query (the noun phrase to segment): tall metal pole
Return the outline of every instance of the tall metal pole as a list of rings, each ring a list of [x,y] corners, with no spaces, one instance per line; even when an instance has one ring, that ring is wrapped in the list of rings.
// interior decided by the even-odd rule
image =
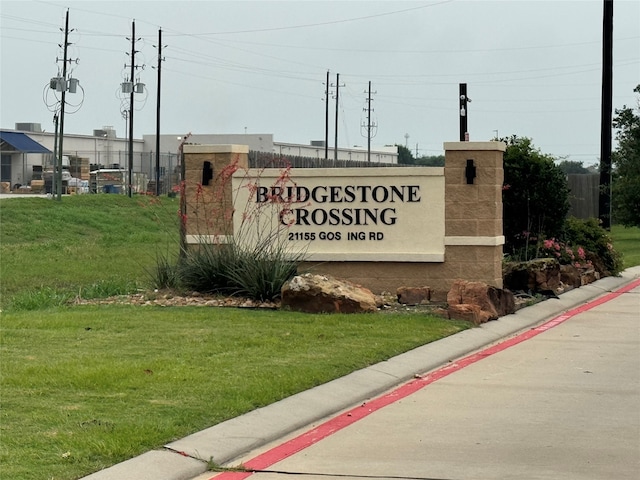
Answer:
[[[329,159],[328,158],[328,144],[329,114],[329,83],[330,79],[329,78],[330,73],[331,72],[327,71],[326,78],[325,104],[325,160]]]
[[[601,137],[599,193],[599,215],[603,228],[609,230],[611,226],[611,183],[612,161],[611,155],[612,151],[612,90],[613,38],[613,0],[603,0],[603,10],[602,77],[601,120]]]
[[[59,124],[59,116],[58,112],[54,112],[54,141],[53,164],[53,175],[51,187],[52,193],[53,196],[57,196],[58,158],[58,146]]]
[[[155,168],[156,172],[155,179],[155,195],[160,196],[160,114],[161,92],[161,73],[162,51],[162,30],[159,28],[158,39],[158,51],[157,82],[157,102],[156,125],[156,151]]]
[[[62,163],[63,151],[64,129],[64,119],[67,84],[67,53],[68,43],[69,21],[69,10],[66,11],[65,30],[63,53],[63,65],[62,82],[63,82],[61,98],[60,127],[58,157],[56,172],[56,199],[61,202],[62,186]]]
[[[367,161],[370,162],[371,148],[371,80],[368,83],[368,104],[367,127]]]
[[[468,128],[468,111],[467,104],[468,100],[467,93],[467,84],[462,82],[459,86],[459,112],[460,126],[459,139],[461,142],[467,140]]]
[[[135,84],[134,86],[135,64],[135,20],[132,21],[131,56],[131,62],[130,79],[132,86],[130,95],[129,116],[129,133],[128,146],[129,150],[128,155],[128,171],[127,192],[129,197],[132,197],[132,181],[133,159],[133,124],[134,102],[134,92]]]
[[[335,135],[334,156],[334,161],[337,161],[338,157],[338,126],[339,104],[339,72],[336,76],[336,94],[335,101],[336,99],[335,108]]]

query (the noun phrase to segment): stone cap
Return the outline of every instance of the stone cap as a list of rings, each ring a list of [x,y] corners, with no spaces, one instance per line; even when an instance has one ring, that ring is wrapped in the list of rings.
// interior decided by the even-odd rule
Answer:
[[[444,150],[447,151],[502,151],[502,152],[506,151],[506,143],[499,141],[489,141],[487,142],[444,142]]]

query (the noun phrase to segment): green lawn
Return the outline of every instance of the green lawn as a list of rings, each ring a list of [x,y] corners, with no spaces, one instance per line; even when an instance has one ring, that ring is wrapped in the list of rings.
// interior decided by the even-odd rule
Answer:
[[[640,265],[640,228],[636,227],[631,227],[629,228],[618,225],[614,225],[611,229],[611,234],[616,250],[623,254],[624,267],[627,268],[634,266]]]
[[[220,422],[464,329],[469,324],[425,316],[404,314],[312,315],[289,312],[197,307],[172,307],[87,306],[3,314],[1,333],[1,376],[2,404],[0,414],[0,477],[14,480],[39,479],[73,479],[124,460]]]
[[[14,295],[45,289],[78,293],[92,286],[129,290],[149,284],[148,270],[154,267],[157,252],[177,252],[178,242],[177,212],[179,207],[177,199],[146,197],[129,198],[123,195],[78,195],[63,198],[61,202],[40,198],[2,199],[0,206],[0,307],[6,309]]]

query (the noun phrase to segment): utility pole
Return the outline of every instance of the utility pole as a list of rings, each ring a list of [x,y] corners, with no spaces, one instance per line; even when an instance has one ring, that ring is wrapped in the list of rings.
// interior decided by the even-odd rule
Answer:
[[[325,157],[324,155],[325,160],[328,160],[328,141],[329,119],[329,84],[330,80],[329,77],[330,73],[328,69],[326,76],[326,80],[325,87],[326,85],[325,96]]]
[[[334,161],[338,161],[338,126],[339,104],[339,86],[340,88],[339,79],[339,72],[336,75],[336,84],[335,107],[335,134],[334,157]]]
[[[140,68],[135,63],[135,55],[137,52],[135,49],[135,44],[138,40],[135,36],[135,19],[132,22],[131,51],[130,58],[131,62],[130,69],[130,78],[121,84],[122,93],[129,93],[129,102],[128,121],[129,125],[128,152],[128,168],[127,191],[128,196],[132,198],[133,188],[132,182],[133,164],[133,141],[134,93],[143,93],[145,87],[143,83],[139,82],[134,82],[135,72],[136,68]]]
[[[155,195],[159,197],[160,193],[160,120],[161,88],[161,64],[164,59],[162,56],[162,30],[159,28],[158,39],[157,80],[157,101],[156,124],[156,148],[155,169],[156,173],[155,178]]]
[[[373,132],[377,125],[375,123],[371,118],[371,113],[373,110],[371,107],[371,100],[372,102],[371,94],[376,92],[371,92],[371,81],[369,81],[369,89],[364,91],[367,95],[367,107],[362,109],[367,113],[367,121],[366,125],[361,122],[360,127],[365,129],[367,133],[367,162],[371,162],[371,139],[376,136]],[[362,135],[362,130],[360,132]]]
[[[460,129],[460,136],[459,138],[461,142],[465,141],[469,141],[468,122],[468,102],[471,102],[467,95],[467,84],[462,82],[459,86],[459,107]]]
[[[79,83],[77,79],[71,77],[71,72],[68,72],[67,67],[72,62],[78,63],[78,59],[67,59],[68,47],[70,44],[68,40],[69,31],[69,10],[67,10],[66,15],[64,31],[64,44],[59,46],[63,48],[63,59],[56,58],[56,62],[63,62],[62,74],[59,69],[57,76],[50,79],[49,84],[49,89],[61,93],[60,99],[56,98],[55,106],[53,110],[55,131],[54,140],[54,155],[52,185],[51,191],[55,199],[60,201],[62,193],[62,168],[64,129],[64,122],[66,102],[66,92],[76,93]],[[50,103],[45,98],[45,104],[50,108]]]
[[[62,163],[63,151],[65,107],[67,84],[67,52],[68,44],[69,22],[69,10],[66,11],[65,30],[63,50],[63,70],[62,77],[63,87],[61,95],[60,129],[58,154],[59,158],[57,164],[55,182],[56,180],[56,199],[61,202],[62,184]]]
[[[132,86],[130,94],[129,117],[129,133],[128,146],[129,150],[128,155],[128,172],[127,193],[129,197],[132,197],[132,181],[133,159],[133,135],[134,91],[133,84],[135,72],[135,19],[132,23],[131,52],[131,57],[130,75]]]
[[[373,133],[373,129],[378,126],[372,122],[372,116],[371,114],[372,110],[371,106],[372,98],[372,93],[378,93],[371,91],[371,81],[368,82],[367,111],[367,127],[366,125],[367,133],[367,161],[370,162],[371,160],[371,139],[375,136]]]
[[[601,111],[601,137],[599,195],[599,215],[603,228],[610,230],[611,224],[611,203],[612,139],[612,96],[613,32],[613,0],[603,0],[603,7],[602,78]]]

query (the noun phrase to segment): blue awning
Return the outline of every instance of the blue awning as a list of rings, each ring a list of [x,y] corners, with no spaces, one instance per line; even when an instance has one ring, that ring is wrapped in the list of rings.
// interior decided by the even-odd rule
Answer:
[[[52,152],[39,143],[27,136],[25,133],[17,132],[0,131],[1,151],[7,151],[11,150],[26,153],[52,153]],[[10,148],[7,148],[7,144]]]

